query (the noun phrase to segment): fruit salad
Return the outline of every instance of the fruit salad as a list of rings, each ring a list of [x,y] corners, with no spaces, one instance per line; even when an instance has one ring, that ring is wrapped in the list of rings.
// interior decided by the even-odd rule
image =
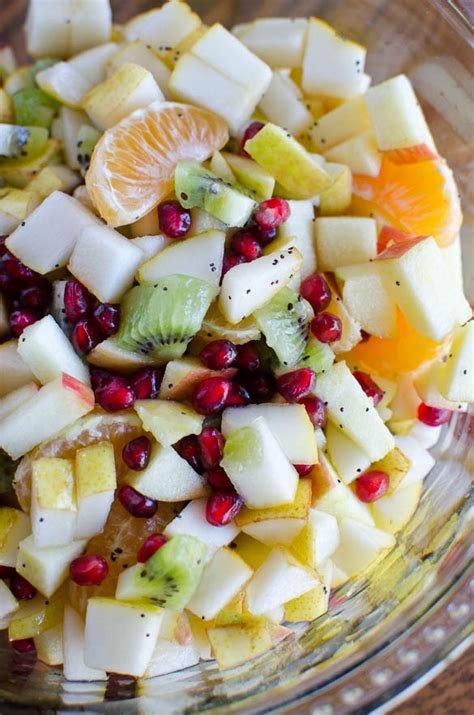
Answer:
[[[317,18],[262,18],[228,30],[218,23],[208,27],[182,0],[171,0],[118,26],[113,24],[108,0],[30,0],[25,36],[32,63],[18,66],[10,46],[0,49],[0,622],[14,651],[52,666],[61,666],[68,681],[102,681],[111,673],[148,678],[214,659],[220,669],[235,667],[269,651],[303,622],[317,629],[334,589],[378,566],[415,513],[434,459],[430,451],[454,412],[465,411],[474,399],[474,322],[462,285],[459,233],[462,217],[454,176],[437,149],[408,76],[398,75],[374,85],[365,70],[366,49]]]

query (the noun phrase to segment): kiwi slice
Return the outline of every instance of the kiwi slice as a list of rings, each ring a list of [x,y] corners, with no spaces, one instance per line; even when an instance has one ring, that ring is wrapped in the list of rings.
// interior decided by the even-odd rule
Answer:
[[[102,133],[90,125],[81,125],[81,126],[77,135],[77,159],[81,167],[81,172],[84,176],[89,167],[93,150],[96,144],[102,135]]]
[[[0,494],[4,494],[12,490],[15,472],[20,460],[13,461],[3,450],[0,450]]]
[[[311,368],[316,374],[324,372],[330,368],[335,359],[335,354],[329,345],[319,342],[314,336],[310,335],[306,347],[304,354],[298,366]]]
[[[48,137],[48,133],[47,129],[39,127],[32,127],[9,124],[0,124],[0,159],[30,159],[40,154],[44,149],[47,143]]]
[[[156,552],[143,564],[129,570],[130,574],[123,574],[119,586],[121,597],[134,601],[147,602],[180,613],[190,601],[199,583],[205,563],[207,552],[207,547],[205,543],[195,537],[188,535],[176,535]]]
[[[122,317],[117,342],[120,348],[151,357],[159,364],[181,357],[184,353],[189,342],[201,327],[204,318],[214,296],[215,289],[210,283],[190,276],[176,274],[164,277],[153,283],[146,283],[132,288],[124,298],[122,306]]]
[[[282,365],[286,367],[293,367],[297,365],[304,355],[309,329],[309,322],[313,316],[313,312],[309,303],[296,294],[292,289],[285,287],[278,292],[266,305],[254,312],[255,319],[265,337],[266,342],[275,352]]]
[[[183,161],[178,163],[175,173],[175,191],[180,204],[185,208],[200,208],[207,212],[229,226],[236,227],[241,227],[247,222],[256,206],[255,200],[197,162],[191,161]]]
[[[12,96],[12,100],[14,107],[16,122],[21,125],[28,125],[36,127],[43,127],[47,129],[51,127],[52,121],[60,105],[56,100],[45,93],[42,89],[35,87],[30,87],[15,92]]]

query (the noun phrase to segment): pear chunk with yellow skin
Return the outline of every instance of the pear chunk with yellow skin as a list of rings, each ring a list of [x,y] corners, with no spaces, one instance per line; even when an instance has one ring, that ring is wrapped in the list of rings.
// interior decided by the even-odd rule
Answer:
[[[396,447],[389,452],[380,460],[372,464],[370,469],[385,472],[389,477],[389,486],[387,491],[384,496],[388,496],[394,493],[411,469],[412,463],[410,459],[405,455],[399,447]]]
[[[31,600],[22,602],[15,614],[15,618],[11,620],[8,630],[8,634],[9,640],[18,640],[35,637],[41,633],[45,632],[62,622],[65,600],[65,593],[63,588],[45,603],[44,595],[38,594]]]
[[[247,188],[254,196],[256,200],[260,201],[268,199],[273,195],[275,184],[275,180],[272,175],[263,169],[255,162],[248,158],[224,152],[222,156],[230,167],[233,175],[241,185]]]
[[[162,445],[166,447],[170,446],[183,437],[192,434],[200,434],[202,427],[203,417],[190,407],[178,402],[174,402],[166,400],[154,400],[139,400],[135,402],[134,408],[141,420],[146,431],[151,432],[157,441]]]
[[[264,653],[272,648],[272,640],[269,628],[266,623],[258,624],[242,624],[213,628],[209,629],[207,633],[211,644],[213,654],[219,667],[223,669],[234,667],[250,660]]]
[[[295,199],[306,199],[311,198],[318,194],[328,186],[330,182],[327,172],[313,160],[304,147],[283,129],[269,122],[251,139],[246,142],[245,149],[250,156],[264,169],[273,176],[278,183]]]
[[[19,543],[28,536],[31,532],[30,520],[27,514],[17,509],[9,507],[0,507],[0,565],[15,568]]]
[[[333,556],[334,564],[350,577],[360,575],[385,553],[395,545],[395,540],[392,535],[375,527],[369,526],[353,519],[345,517],[339,522],[340,536],[340,544]]]
[[[38,548],[34,541],[33,536],[29,536],[20,543],[16,565],[16,570],[47,598],[53,594],[67,578],[70,563],[82,553],[86,544],[85,540],[74,541],[67,545]]]
[[[439,386],[441,394],[449,401],[466,402],[474,401],[474,322],[472,320],[465,325],[459,328],[455,331],[452,345],[445,366]]]
[[[319,214],[322,216],[333,216],[342,214],[348,210],[351,204],[352,198],[352,175],[348,166],[342,164],[330,162],[326,162],[324,167],[330,177],[331,181],[330,185],[319,194]]]
[[[77,515],[74,538],[90,538],[103,530],[113,501],[116,484],[116,471],[113,444],[107,441],[103,441],[78,450],[75,456],[75,469],[77,500]]]
[[[381,529],[390,534],[394,534],[401,530],[411,519],[417,508],[421,497],[423,486],[422,481],[417,481],[397,490],[391,494],[385,495],[371,505],[372,512],[377,528]]]
[[[292,552],[298,560],[309,567],[319,571],[324,563],[330,558],[339,545],[339,531],[336,517],[331,514],[315,509],[309,509],[307,522],[300,534],[295,538],[290,547]]]
[[[257,570],[266,559],[270,552],[270,548],[242,531],[234,540],[235,546],[235,550],[253,570]]]
[[[47,665],[54,666],[62,665],[64,661],[63,650],[63,624],[60,622],[51,628],[35,636],[34,641],[37,653],[38,659]]]
[[[40,548],[69,544],[73,539],[76,516],[76,509],[73,464],[72,460],[53,457],[41,457],[32,463],[32,489],[31,518],[33,534],[36,546]]]
[[[333,565],[330,560],[326,560],[318,572],[319,582],[317,586],[304,594],[286,603],[284,607],[285,611],[285,621],[292,622],[312,621],[327,612],[328,608],[331,583],[333,572]]]

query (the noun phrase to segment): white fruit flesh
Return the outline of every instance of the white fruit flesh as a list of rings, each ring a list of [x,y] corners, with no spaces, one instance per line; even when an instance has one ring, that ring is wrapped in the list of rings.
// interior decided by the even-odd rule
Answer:
[[[140,267],[137,277],[140,283],[151,282],[168,275],[183,273],[208,282],[215,286],[215,296],[219,291],[219,284],[222,270],[225,242],[225,233],[218,231],[210,231],[195,237],[179,242],[175,242],[160,252]]]
[[[36,382],[30,382],[25,385],[14,390],[2,398],[0,398],[0,420],[1,420],[36,394],[39,388]]]
[[[239,533],[239,529],[232,523],[228,525],[220,527],[216,527],[210,524],[206,518],[206,512],[207,498],[202,498],[191,501],[165,528],[164,533],[167,537],[172,537],[178,534],[184,534],[196,537],[205,543],[208,547],[208,556],[210,556],[221,547],[229,544]]]
[[[63,546],[55,546],[44,548],[37,547],[33,536],[29,536],[20,543],[15,569],[47,598],[53,595],[67,578],[70,563],[83,552],[86,541],[75,541]]]
[[[0,446],[14,459],[18,458],[40,443],[53,437],[61,430],[89,412],[94,408],[94,395],[89,387],[65,374],[42,387],[37,393],[6,417],[0,423]],[[48,419],[44,420],[47,413]]]
[[[377,528],[381,529],[390,534],[395,534],[409,522],[417,508],[421,497],[422,489],[422,482],[418,481],[397,490],[391,495],[382,497],[371,505],[372,511]]]
[[[135,402],[134,408],[141,420],[145,430],[152,433],[156,440],[164,447],[168,447],[175,443],[185,436],[193,434],[198,435],[202,430],[203,416],[198,414],[192,408],[176,401],[151,400],[139,400]]]
[[[0,507],[0,565],[11,567],[15,567],[17,558],[19,544],[31,533],[31,525],[28,515],[16,509],[8,507]]]
[[[376,559],[395,545],[395,540],[392,535],[377,528],[363,524],[350,518],[345,517],[339,522],[340,538],[340,545],[331,558],[335,565],[350,577],[358,575],[365,571]]]
[[[36,80],[40,88],[63,104],[71,108],[76,109],[80,107],[83,99],[92,86],[90,82],[67,62],[59,62],[40,72],[36,76]]]
[[[56,190],[70,194],[80,183],[80,179],[78,175],[66,166],[58,166],[45,166],[32,180],[28,186],[29,191],[36,192],[43,200]]]
[[[278,70],[273,73],[271,83],[259,104],[259,108],[267,118],[271,122],[285,128],[295,136],[301,135],[314,121],[311,112],[306,108],[301,91],[288,75],[286,70]]]
[[[435,459],[418,441],[411,436],[407,435],[402,435],[395,438],[396,445],[411,462],[411,466],[408,472],[400,484],[398,488],[405,488],[413,483],[424,479],[435,465]]]
[[[176,672],[190,667],[199,663],[200,658],[194,644],[181,644],[175,641],[164,639],[160,637],[157,641],[152,656],[145,673],[144,678],[153,678],[159,675]],[[145,693],[142,685],[142,695]]]
[[[219,308],[229,322],[235,324],[250,316],[256,310],[266,303],[298,272],[303,260],[301,254],[296,248],[280,252],[272,253],[257,259],[250,263],[238,265],[228,271],[224,277],[219,298]]]
[[[365,100],[377,140],[378,148],[383,151],[405,148],[425,143],[430,149],[435,150],[434,142],[410,81],[405,75],[399,75],[369,89],[365,96]]]
[[[253,571],[239,556],[227,548],[221,548],[214,555],[204,569],[199,585],[187,607],[192,612],[203,620],[211,620],[239,593],[252,576]]]
[[[319,511],[327,513],[335,517],[339,523],[342,518],[349,517],[367,525],[373,525],[373,519],[368,506],[360,501],[355,495],[352,490],[339,479],[335,470],[323,454],[320,457],[320,465],[316,479],[317,486],[321,489],[320,493],[315,493],[313,501],[313,506]],[[325,484],[320,483],[321,477],[321,470],[324,475]]]
[[[417,441],[421,446],[428,450],[438,442],[442,429],[441,425],[433,427],[434,426],[427,425],[417,420],[414,423],[407,436],[411,437]]]
[[[308,21],[304,18],[260,18],[249,24],[233,28],[233,34],[237,37],[254,53],[271,67],[282,67],[293,68],[300,67],[302,63]]]
[[[100,226],[100,221],[78,201],[64,193],[55,191],[43,201],[41,205],[7,239],[7,247],[18,259],[37,272],[45,274],[55,269],[66,265],[72,253],[77,240],[84,229]]]
[[[219,668],[224,669],[234,667],[253,659],[271,649],[273,643],[268,623],[262,623],[248,624],[248,623],[212,628],[208,630],[208,636],[212,649],[212,653],[216,660]]]
[[[22,359],[19,354],[17,348],[17,340],[10,340],[0,345],[0,397],[1,397],[33,381],[34,376],[29,367]]]
[[[34,642],[39,660],[48,665],[53,666],[63,665],[64,661],[63,634],[63,623],[58,624],[34,637]]]
[[[380,172],[382,158],[377,146],[375,137],[371,128],[362,133],[351,138],[340,144],[336,145],[326,152],[325,156],[329,161],[346,164],[351,170],[353,174],[376,177]]]
[[[75,457],[75,475],[77,506],[77,517],[75,527],[75,538],[90,538],[95,535],[102,532],[114,499],[116,484],[116,472],[113,445],[109,442],[100,442],[77,450]]]
[[[166,98],[169,98],[169,89],[168,91],[169,79],[171,74],[170,70],[153,49],[139,40],[123,45],[111,58],[108,63],[108,69],[109,73],[113,73],[116,69],[125,63],[131,62],[145,68],[150,72]]]
[[[130,20],[123,29],[127,39],[132,40],[139,39],[146,45],[150,45],[156,50],[168,46],[174,47],[184,40],[199,28],[201,24],[199,16],[191,11],[190,7],[185,3],[178,0],[171,0],[159,8],[138,15]]]
[[[366,396],[359,384],[350,371],[345,362],[339,362],[320,375],[317,384],[317,394],[323,401],[327,402],[328,416],[346,435],[360,446],[372,461],[380,459],[394,447],[394,439],[373,406],[373,401]]]
[[[339,530],[337,520],[333,515],[316,509],[310,509],[308,517],[308,526],[312,529],[315,559],[315,564],[319,569],[334,552],[337,548],[339,544]]]
[[[368,262],[375,258],[377,254],[377,232],[375,220],[369,218],[349,217],[320,217],[315,220],[315,237],[319,268],[324,271],[333,271],[339,267]]]
[[[70,32],[70,54],[75,54],[96,46],[106,42],[110,39],[112,28],[112,14],[109,0],[73,0],[72,7],[73,13],[71,17]]]
[[[70,375],[86,385],[90,384],[89,370],[76,353],[64,333],[51,315],[47,315],[43,318],[25,329],[18,341],[18,351],[23,360],[28,364],[35,376],[43,385],[50,382],[64,373]]]
[[[327,311],[335,315],[341,320],[342,326],[342,336],[339,340],[332,343],[330,347],[336,355],[340,353],[344,353],[349,351],[361,341],[361,326],[354,316],[350,313],[345,304],[339,297],[334,289],[332,299],[327,309]]]
[[[231,169],[231,181],[234,181],[234,177],[241,184],[252,192],[256,199],[261,200],[266,200],[272,197],[275,186],[275,179],[255,162],[248,158],[228,153],[222,154]]]
[[[17,610],[19,606],[18,602],[4,581],[0,581],[0,619],[5,619],[13,614]],[[251,574],[251,570],[249,569],[249,570]]]
[[[250,424],[258,417],[264,417],[269,427],[280,446],[292,464],[316,464],[318,459],[317,447],[312,424],[303,405],[275,404],[270,404],[251,405],[243,407],[229,408],[225,409],[222,416],[222,432],[226,438],[235,430]]]
[[[298,481],[298,474],[288,459],[264,418],[258,416],[251,424],[233,432],[226,442],[222,466],[249,508],[264,508],[294,502]]]
[[[370,128],[370,117],[363,96],[357,96],[329,112],[325,114],[317,120],[316,125],[311,129],[309,133],[312,143],[317,151],[326,151],[330,149],[334,146],[340,144]]]
[[[119,233],[111,228],[103,226],[83,230],[75,246],[69,261],[68,268],[73,275],[82,283],[102,302],[118,302],[122,296],[132,285],[136,271],[141,262],[142,254],[139,248],[133,245]],[[108,270],[103,271],[106,265]]]
[[[332,423],[329,423],[326,429],[327,447],[331,461],[344,483],[349,484],[370,466],[371,461],[365,452],[354,442]]]
[[[151,498],[166,502],[172,502],[199,498],[205,496],[208,492],[205,480],[171,447],[155,445],[152,450],[148,466],[142,471],[129,471],[125,481],[141,493]]]
[[[301,595],[318,585],[318,580],[315,572],[299,563],[287,550],[281,547],[275,547],[266,560],[255,573],[246,589],[248,611],[254,615],[260,615],[280,606],[288,601]]]
[[[192,222],[189,237],[198,236],[199,234],[214,230],[219,231],[223,231],[226,229],[226,225],[221,221],[204,210],[197,208],[193,208],[191,211],[191,216]]]
[[[93,86],[101,82],[105,79],[106,67],[111,58],[115,56],[119,48],[118,42],[109,42],[77,54],[68,62],[69,66],[78,72]]]
[[[87,358],[88,362],[99,367],[112,370],[113,371],[129,373],[146,366],[154,365],[154,359],[131,351],[125,350],[118,346],[116,338],[113,336],[100,343],[88,354]]]
[[[70,53],[70,25],[72,6],[71,0],[53,0],[46,4],[40,0],[32,0],[28,8],[25,29],[28,53],[33,56],[40,56],[67,57]]]
[[[442,394],[447,400],[461,402],[474,402],[474,321],[472,320],[455,332],[443,373],[443,378],[439,385],[439,388]]]
[[[362,263],[358,265],[349,265],[336,269],[336,277],[343,282],[342,296],[344,303],[352,315],[360,324],[361,328],[370,334],[382,338],[388,338],[395,337],[397,324],[396,304],[387,290],[375,263]]]
[[[288,202],[290,209],[290,214],[288,218],[278,229],[278,238],[285,240],[292,239],[292,243],[302,255],[303,261],[299,272],[302,280],[315,272],[317,266],[317,262],[314,238],[314,208],[311,201],[298,201],[290,200]]]
[[[76,506],[74,490],[74,477],[72,461],[67,459],[42,457],[32,463],[31,522],[35,545],[40,548],[65,545],[72,542],[76,518]]]
[[[442,394],[440,389],[445,383],[446,363],[438,362],[434,362],[421,368],[414,380],[414,386],[422,402],[432,407],[451,410],[451,411],[462,412],[466,411],[468,407],[467,403],[447,400]]]
[[[305,525],[305,519],[295,518],[276,518],[243,525],[242,531],[258,541],[267,545],[272,546],[279,544],[290,544],[301,531]]]
[[[63,106],[59,109],[59,120],[63,135],[59,137],[63,144],[63,150],[66,158],[66,162],[70,168],[78,170],[81,167],[77,158],[78,154],[78,146],[77,148],[78,134],[81,126],[90,124],[89,120],[85,112],[76,110]]]
[[[64,663],[63,668],[64,676],[67,680],[74,681],[91,681],[106,680],[107,676],[105,670],[94,669],[87,666],[84,661],[84,652],[85,630],[83,619],[71,606],[65,606],[64,613],[63,635]]]
[[[159,235],[145,235],[130,239],[130,242],[134,245],[140,248],[143,254],[141,266],[148,261],[169,245],[169,239]]]
[[[147,605],[135,605],[117,601],[110,598],[89,598],[87,607],[84,650],[84,659],[87,667],[102,669],[106,671],[137,677],[143,676],[151,659],[159,632],[163,610]]]

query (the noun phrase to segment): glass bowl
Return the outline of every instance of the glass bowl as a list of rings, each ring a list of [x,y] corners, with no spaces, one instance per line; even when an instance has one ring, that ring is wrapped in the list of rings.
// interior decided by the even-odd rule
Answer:
[[[387,710],[430,679],[468,646],[472,613],[474,581],[470,560],[470,527],[473,511],[469,496],[474,460],[473,440],[474,416],[456,413],[434,449],[437,464],[427,478],[419,510],[399,538],[397,546],[370,574],[353,580],[331,594],[331,612],[310,626],[301,627],[272,651],[247,664],[221,673],[211,662],[144,682],[115,676],[107,683],[67,683],[59,670],[13,653],[4,640],[0,646],[0,691],[1,713],[59,711],[103,712],[146,715],[191,712],[260,713],[274,710],[324,715]],[[217,2],[210,0],[194,0],[191,4],[208,24],[219,20],[229,26],[254,19],[258,15],[317,15],[331,22],[342,33],[369,46],[368,71],[376,82],[403,71],[411,77],[441,152],[456,172],[466,218],[463,235],[466,288],[472,302],[473,294],[472,224],[474,204],[469,188],[473,115],[468,14],[452,0],[292,0],[259,3],[259,11],[252,0]],[[8,0],[5,16],[12,25],[0,29],[3,41],[12,35],[15,46],[22,52],[17,22],[26,3]],[[112,0],[116,23],[157,3]]]

